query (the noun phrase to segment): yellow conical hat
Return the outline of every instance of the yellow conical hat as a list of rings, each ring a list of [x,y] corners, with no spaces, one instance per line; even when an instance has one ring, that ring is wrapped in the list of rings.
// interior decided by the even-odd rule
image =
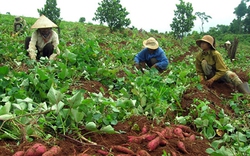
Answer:
[[[45,16],[43,15],[30,27],[33,28],[47,28],[58,27],[58,26]]]

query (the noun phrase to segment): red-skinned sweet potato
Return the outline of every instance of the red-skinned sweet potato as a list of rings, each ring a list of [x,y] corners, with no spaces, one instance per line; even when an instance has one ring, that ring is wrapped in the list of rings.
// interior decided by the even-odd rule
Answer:
[[[140,136],[128,136],[129,140],[128,138],[128,142],[140,144],[142,141],[143,139],[144,141],[144,135]]]
[[[47,151],[47,147],[44,145],[40,143],[37,143],[35,144],[27,150],[24,154],[24,156],[40,156]]]
[[[61,152],[61,148],[59,146],[55,145],[54,146],[49,149],[49,150],[42,154],[44,155],[41,156],[52,156],[57,155]]]
[[[150,156],[150,155],[147,151],[143,150],[139,150],[138,152],[137,150],[136,156]]]
[[[25,151],[18,151],[11,156],[24,156]]]
[[[150,141],[156,138],[157,136],[157,134],[147,134],[146,136],[145,134],[145,139],[148,141]]]
[[[142,129],[142,132],[140,133],[145,134],[148,132],[148,129],[146,125],[144,125]]]
[[[192,131],[190,127],[183,125],[176,125],[176,127],[180,128],[185,132],[191,133]]]
[[[150,152],[151,151],[152,151],[156,149],[159,145],[161,141],[161,137],[159,136],[149,142],[147,145],[147,146]]]
[[[180,150],[181,151],[187,154],[188,153],[184,144],[182,141],[177,141],[177,146]]]
[[[98,153],[105,156],[109,154],[109,152],[102,150],[97,150],[97,154]]]
[[[126,154],[136,155],[135,154],[132,150],[129,149],[129,148],[118,145],[114,145],[116,146],[112,146],[112,149],[117,151],[122,152]]]
[[[193,134],[189,136],[189,138],[191,141],[195,141],[196,140],[196,136],[197,135]]]
[[[176,136],[177,134],[177,137],[184,138],[183,132],[182,129],[177,127],[177,128],[174,129],[173,132]]]
[[[166,132],[165,130],[165,135],[164,135],[166,139],[170,139],[173,138],[173,129],[169,127],[167,127],[165,128]]]

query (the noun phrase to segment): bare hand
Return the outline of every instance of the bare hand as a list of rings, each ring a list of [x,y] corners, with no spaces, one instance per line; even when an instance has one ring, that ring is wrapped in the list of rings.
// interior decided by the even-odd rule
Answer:
[[[211,87],[214,81],[214,79],[210,78],[212,79],[210,79],[206,81],[206,85],[209,87]]]

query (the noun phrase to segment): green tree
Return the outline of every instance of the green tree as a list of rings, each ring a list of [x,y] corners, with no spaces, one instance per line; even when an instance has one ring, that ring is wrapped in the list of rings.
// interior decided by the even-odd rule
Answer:
[[[250,6],[248,6],[248,7],[245,19],[243,20],[243,24],[244,26],[243,31],[244,33],[248,33],[249,35],[250,31]]]
[[[55,0],[46,0],[46,5],[45,3],[44,8],[40,9],[37,9],[38,12],[40,16],[43,15],[44,15],[52,21],[59,26],[61,21],[60,14],[60,8],[57,8],[57,1]]]
[[[172,30],[173,30],[175,38],[180,38],[184,37],[184,34],[190,32],[194,25],[194,21],[196,18],[197,17],[192,14],[193,10],[192,4],[188,2],[189,3],[186,3],[182,0],[180,0],[180,4],[176,4],[177,10],[174,11],[175,18],[174,16],[172,24],[170,24]]]
[[[112,32],[116,30],[120,30],[121,28],[126,27],[130,25],[131,21],[128,17],[127,19],[126,17],[129,13],[125,10],[127,9],[125,7],[124,9],[120,3],[120,0],[104,0],[100,3],[98,3],[99,7],[97,9],[95,13],[95,17],[92,19],[95,21],[100,21],[100,24],[107,23],[108,26],[110,30],[110,32]]]
[[[236,15],[238,23],[238,32],[241,33],[242,31],[242,19],[245,15],[247,12],[247,6],[245,1],[243,0],[242,0],[240,4],[236,7],[234,12],[232,12]]]
[[[86,21],[85,17],[81,17],[79,20],[79,22],[84,23]]]
[[[208,22],[208,18],[211,18],[211,16],[205,14],[205,12],[196,12],[195,15],[199,17],[202,23],[201,27],[202,25],[202,32],[204,32],[204,21]]]

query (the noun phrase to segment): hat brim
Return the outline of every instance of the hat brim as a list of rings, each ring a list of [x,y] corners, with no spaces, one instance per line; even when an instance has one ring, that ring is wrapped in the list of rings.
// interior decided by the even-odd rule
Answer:
[[[43,15],[30,27],[33,29],[46,28],[48,28],[59,27],[49,19]]]
[[[144,47],[155,50],[155,48],[156,50],[159,46],[157,41],[157,44],[152,46],[153,45],[148,45],[146,44],[147,40],[144,40],[143,43]]]
[[[200,47],[201,43],[201,42],[205,42],[209,44],[210,45],[211,45],[211,46],[215,51],[215,47],[214,46],[209,43],[209,41],[202,39],[200,39],[196,41],[196,43],[200,48],[201,46]]]

